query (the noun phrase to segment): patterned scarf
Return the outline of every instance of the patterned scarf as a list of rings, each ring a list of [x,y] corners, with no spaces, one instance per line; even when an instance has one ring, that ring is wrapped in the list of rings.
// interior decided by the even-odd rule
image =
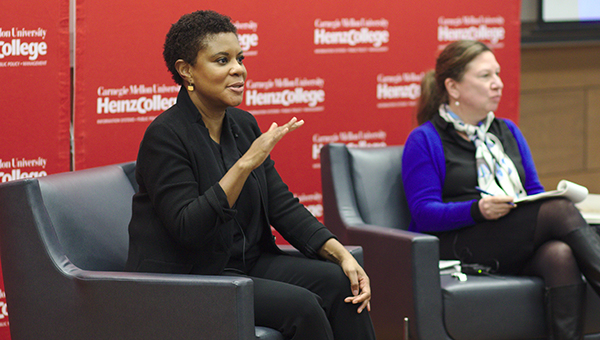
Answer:
[[[515,166],[511,159],[505,153],[503,147],[499,139],[494,134],[487,132],[495,117],[494,112],[489,112],[485,120],[476,126],[464,123],[455,113],[451,112],[446,104],[442,104],[439,109],[439,113],[442,118],[449,123],[451,122],[456,130],[466,133],[468,137],[474,144],[476,148],[475,156],[476,160],[478,182],[478,186],[485,191],[494,195],[506,195],[519,198],[527,195],[524,189]],[[482,197],[486,194],[482,193]]]

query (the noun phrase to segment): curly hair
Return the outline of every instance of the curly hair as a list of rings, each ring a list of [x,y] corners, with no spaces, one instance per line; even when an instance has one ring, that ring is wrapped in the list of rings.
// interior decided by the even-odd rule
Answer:
[[[175,23],[171,27],[166,36],[163,52],[163,57],[174,81],[179,85],[183,85],[183,80],[175,67],[176,60],[181,59],[193,66],[196,62],[197,54],[205,47],[206,40],[208,36],[221,33],[238,33],[230,18],[213,11],[208,10],[206,11],[198,11],[184,15]]]

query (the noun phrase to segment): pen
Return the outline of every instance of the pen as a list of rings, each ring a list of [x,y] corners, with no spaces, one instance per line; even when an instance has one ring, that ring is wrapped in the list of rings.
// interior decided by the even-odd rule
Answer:
[[[480,192],[487,195],[491,196],[495,196],[491,193],[490,193],[478,186],[476,186],[475,189]]]
[[[476,186],[475,189],[480,192],[487,195],[491,196],[495,196],[491,193],[490,193],[478,186]],[[512,202],[506,202],[509,204],[514,207],[515,206],[517,206]]]

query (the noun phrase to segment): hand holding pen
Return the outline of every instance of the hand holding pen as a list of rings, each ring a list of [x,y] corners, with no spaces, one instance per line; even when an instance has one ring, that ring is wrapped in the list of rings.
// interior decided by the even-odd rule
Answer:
[[[480,192],[486,195],[491,196],[495,196],[495,195],[486,191],[480,187],[478,186],[476,186],[475,189]],[[512,200],[507,202],[505,203],[507,203],[514,207],[516,207],[516,205]],[[507,197],[509,197],[508,195]]]
[[[480,211],[484,217],[489,220],[495,220],[500,218],[508,214],[512,209],[517,208],[513,201],[514,199],[513,197],[504,195],[497,196],[490,193],[486,191],[479,187],[475,188],[486,195],[478,202]]]

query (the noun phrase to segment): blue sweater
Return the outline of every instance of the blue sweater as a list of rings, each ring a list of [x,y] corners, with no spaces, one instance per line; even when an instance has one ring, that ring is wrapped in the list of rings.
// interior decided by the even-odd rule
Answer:
[[[408,203],[412,218],[409,230],[420,232],[437,232],[448,231],[476,224],[471,214],[471,207],[476,200],[446,203],[442,201],[442,192],[446,174],[444,150],[440,136],[432,123],[428,122],[413,130],[410,134],[405,145],[402,162],[402,177]],[[524,189],[530,195],[545,191],[539,180],[529,148],[524,137],[516,125],[509,120],[502,119],[512,133],[518,144],[525,173]]]

